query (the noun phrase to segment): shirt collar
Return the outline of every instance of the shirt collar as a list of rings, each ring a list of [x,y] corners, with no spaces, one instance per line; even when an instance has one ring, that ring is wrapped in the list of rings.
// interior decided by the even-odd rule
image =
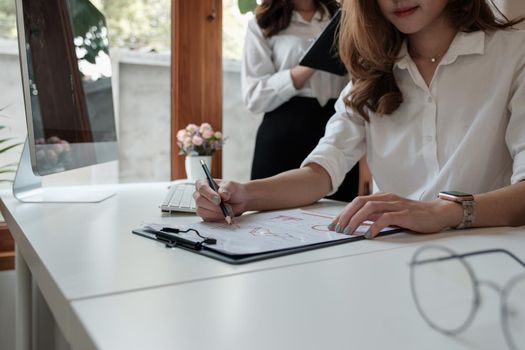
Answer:
[[[458,57],[463,55],[484,54],[485,44],[485,32],[481,30],[469,33],[463,32],[458,32],[455,37],[448,50],[443,57],[440,63],[441,65],[452,64]],[[394,65],[401,69],[407,69],[411,59],[408,53],[406,38],[399,52],[399,59]]]
[[[320,22],[320,21],[330,19],[330,13],[328,9],[325,5],[321,3],[320,6],[323,8],[324,12],[323,14],[320,9],[318,9],[312,18],[312,21],[316,20]],[[309,22],[303,19],[303,18],[298,12],[294,10],[292,13],[291,20],[294,21],[302,23],[310,24],[312,22]]]

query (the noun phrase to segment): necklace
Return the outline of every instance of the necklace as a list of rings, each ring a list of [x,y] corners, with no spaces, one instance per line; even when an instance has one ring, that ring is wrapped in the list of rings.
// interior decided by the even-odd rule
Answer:
[[[428,60],[432,63],[438,62],[444,55],[447,52],[448,48],[440,54],[430,57],[423,55],[420,54],[416,52],[413,52],[413,56],[414,56],[417,58],[422,58],[426,60]]]

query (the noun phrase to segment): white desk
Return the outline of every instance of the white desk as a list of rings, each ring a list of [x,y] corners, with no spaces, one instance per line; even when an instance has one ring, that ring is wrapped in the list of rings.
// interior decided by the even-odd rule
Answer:
[[[375,241],[362,241],[239,266],[230,265],[177,249],[167,250],[163,245],[131,234],[130,230],[145,222],[187,223],[199,219],[191,215],[162,216],[158,207],[166,191],[167,184],[113,185],[117,195],[99,204],[25,204],[17,202],[9,193],[2,193],[1,208],[16,242],[20,254],[17,268],[20,286],[28,286],[31,275],[39,287],[65,337],[74,348],[126,348],[130,344],[155,344],[154,333],[165,332],[164,337],[155,338],[166,346],[170,337],[185,339],[183,344],[190,344],[192,340],[209,341],[216,347],[239,325],[244,325],[249,335],[250,321],[265,303],[254,302],[249,295],[259,295],[255,300],[261,300],[264,293],[273,294],[273,289],[260,284],[275,278],[271,285],[276,286],[278,280],[291,296],[302,290],[301,285],[347,273],[358,280],[374,278],[373,282],[384,287],[382,280],[395,280],[395,271],[379,269],[378,275],[366,275],[364,268],[345,270],[354,258],[361,264],[378,267],[377,259],[389,259],[388,267],[396,266],[403,256],[403,269],[413,247],[431,239],[459,239],[456,233],[422,236],[402,234]],[[188,305],[194,306],[185,313],[183,299],[170,304],[159,301],[151,305],[149,300],[174,294],[180,293],[215,296],[214,288],[226,291],[211,299],[188,299]],[[303,299],[292,300],[291,307],[282,306],[282,314],[288,314],[288,320],[304,316],[308,306],[300,307],[299,301],[314,300],[318,293],[310,289]],[[265,323],[252,326],[261,333],[258,340],[271,333],[275,326],[267,323],[272,319],[260,314]],[[493,230],[477,230],[470,233],[480,232],[493,240],[508,229],[502,228]],[[181,325],[187,319],[197,321],[201,317],[206,330]],[[244,336],[233,336],[223,345],[233,344],[235,349],[245,344]],[[298,328],[290,333],[282,333],[281,341],[289,335],[287,345],[297,337]],[[129,308],[130,301],[137,298],[143,300],[123,313],[120,308]],[[249,294],[238,294],[238,282],[245,286]],[[360,285],[350,279],[345,288],[351,290]],[[328,312],[324,319],[314,312],[314,317],[330,324]],[[515,230],[518,239],[525,239],[524,230]],[[337,301],[331,296],[328,310],[332,310]],[[221,336],[216,322],[227,328]],[[357,290],[374,292],[366,285]],[[219,317],[217,308],[228,311]],[[178,331],[171,330],[170,324],[177,324]],[[183,308],[181,312],[174,312],[172,307]],[[398,293],[409,287],[403,283]],[[140,333],[136,328],[149,325]],[[103,330],[107,320],[112,326]],[[361,322],[352,317],[347,322]],[[333,344],[339,344],[340,338],[336,337]],[[303,281],[301,271],[307,271]],[[261,342],[271,347],[273,342]],[[228,316],[231,324],[224,324]],[[324,336],[316,339],[324,342]],[[308,330],[310,337],[316,335]],[[309,341],[310,347],[317,343]],[[24,294],[26,301],[31,296]],[[229,295],[238,295],[233,300]],[[129,312],[136,312],[131,318]]]
[[[499,297],[491,290],[482,289],[483,303],[477,318],[470,328],[459,337],[449,337],[431,330],[417,313],[410,292],[408,263],[415,249],[411,246],[405,248],[338,258],[246,274],[219,278],[99,298],[73,302],[73,306],[85,328],[92,334],[95,344],[101,349],[262,349],[299,349],[304,350],[335,349],[506,349],[499,321]],[[444,238],[434,237],[436,242],[463,251],[497,246],[506,248],[525,257],[524,229],[507,233],[500,238],[477,231],[470,237]],[[471,263],[481,275],[503,284],[511,275],[524,272],[520,266],[505,256],[486,256],[472,259]]]

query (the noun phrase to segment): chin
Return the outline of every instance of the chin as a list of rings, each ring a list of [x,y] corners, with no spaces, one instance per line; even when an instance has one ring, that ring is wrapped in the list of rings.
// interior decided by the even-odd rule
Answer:
[[[398,25],[394,24],[394,25],[397,29],[397,30],[406,35],[414,34],[419,32],[420,30],[421,32],[422,27],[419,25],[405,23]]]

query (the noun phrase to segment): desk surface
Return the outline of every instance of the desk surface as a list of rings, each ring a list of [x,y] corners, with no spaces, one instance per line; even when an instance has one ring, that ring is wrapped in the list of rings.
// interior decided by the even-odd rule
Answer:
[[[303,290],[297,286],[315,282],[317,278],[336,278],[330,283],[321,282],[323,289],[338,281],[337,275],[345,274],[353,258],[361,264],[377,267],[376,257],[394,259],[372,281],[383,287],[383,276],[394,282],[396,272],[388,270],[397,264],[404,250],[407,254],[405,261],[410,257],[410,249],[427,241],[482,237],[491,238],[510,230],[506,228],[466,231],[460,234],[452,232],[429,236],[401,234],[373,241],[362,241],[239,266],[230,265],[178,249],[170,250],[158,243],[130,234],[131,230],[144,222],[157,222],[175,224],[186,224],[200,219],[189,214],[162,215],[158,207],[166,192],[167,183],[111,186],[118,194],[100,204],[35,204],[18,202],[8,193],[3,192],[1,207],[18,246],[65,336],[73,344],[95,344],[103,348],[125,348],[128,337],[137,345],[140,339],[151,341],[157,326],[168,335],[177,335],[191,343],[191,337],[204,338],[200,327],[180,327],[185,319],[197,321],[202,318],[202,323],[213,328],[227,317],[233,322],[223,327],[232,327],[241,323],[247,328],[250,320],[264,303],[254,303],[249,295],[258,295],[257,300],[264,300],[260,290],[274,294],[274,289],[260,284],[269,278],[275,278],[283,288],[289,288],[289,297]],[[193,316],[175,311],[172,307],[185,308],[183,300],[175,297],[178,293],[201,296],[190,300],[187,304],[193,306]],[[292,309],[281,304],[283,313],[291,317],[305,317],[298,304]],[[359,269],[349,269],[350,277],[368,280],[375,275],[365,274]],[[253,328],[267,335],[272,333],[273,327],[265,323]],[[523,230],[515,229],[513,234],[502,235],[507,241],[516,234],[519,240],[524,238]],[[227,344],[243,345],[244,337],[235,335]],[[316,296],[322,297],[328,289],[305,295],[312,303]],[[167,306],[164,315],[156,312],[163,308],[165,298],[177,301]],[[239,282],[249,294],[235,292],[232,300],[230,290],[237,290]],[[355,284],[349,276],[347,284],[336,287],[352,290]],[[105,338],[106,333],[114,328],[116,337]],[[152,304],[137,300],[142,298],[159,300]],[[145,333],[131,331],[135,327],[146,327]],[[169,331],[172,323],[178,325],[179,331]],[[101,330],[106,321],[112,326],[105,331]],[[340,272],[333,274],[334,264],[338,264]],[[220,341],[229,334],[226,329],[224,335],[215,338]],[[223,315],[217,314],[221,310],[232,310]],[[369,291],[371,287],[367,286],[359,289]],[[299,299],[293,301],[292,306],[303,299]],[[272,347],[271,342],[261,343]],[[219,331],[209,331],[216,336]],[[131,310],[121,311],[132,305]],[[280,314],[279,319],[287,319]]]
[[[506,349],[499,318],[499,297],[491,290],[481,288],[483,303],[475,321],[467,331],[456,337],[449,337],[434,331],[426,325],[417,312],[411,297],[408,264],[416,247],[408,246],[400,249],[337,258],[276,269],[219,278],[75,302],[73,306],[81,321],[93,336],[98,347],[105,349],[304,349]],[[434,243],[452,247],[459,252],[490,247],[503,247],[525,257],[525,229],[506,232],[501,238],[481,230],[459,237],[435,237]],[[503,285],[511,276],[523,272],[522,268],[506,257],[486,256],[472,259],[471,264],[481,277]]]
[[[167,190],[167,183],[113,186],[117,195],[97,204],[89,203],[60,204],[52,203],[21,203],[9,195],[2,196],[3,207],[11,231],[33,272],[36,265],[44,267],[42,274],[54,281],[66,299],[71,300],[174,284],[289,265],[381,250],[397,248],[425,239],[412,235],[391,237],[373,244],[369,242],[360,242],[324,249],[238,266],[222,263],[179,249],[166,249],[162,244],[131,234],[131,230],[146,222],[178,224],[187,224],[201,219],[192,214],[165,215],[160,212],[158,206]]]

